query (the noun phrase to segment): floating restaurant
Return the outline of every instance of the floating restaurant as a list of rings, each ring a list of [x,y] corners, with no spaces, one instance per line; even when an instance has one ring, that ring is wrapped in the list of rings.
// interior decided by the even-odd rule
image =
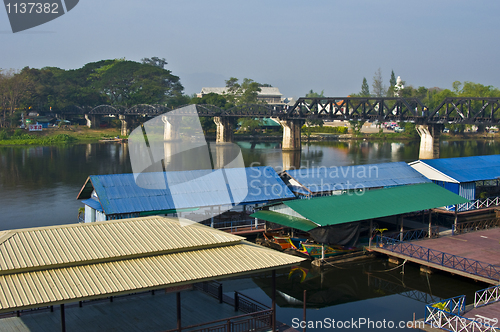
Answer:
[[[251,167],[247,168],[229,168],[221,170],[203,170],[181,171],[158,173],[143,173],[137,177],[133,174],[92,175],[88,178],[77,197],[85,206],[85,222],[101,221],[152,215],[162,215],[183,217],[198,222],[202,221],[216,228],[222,228],[246,224],[255,226],[249,215],[258,206],[272,202],[295,198],[295,196],[284,183],[274,169],[270,167]]]
[[[488,155],[482,156],[420,160],[412,162],[409,165],[426,177],[442,187],[474,202],[459,207],[459,211],[474,210],[485,203],[480,200],[484,200],[492,196],[497,196],[500,192],[499,180],[500,178],[500,155]],[[455,210],[453,206],[447,210]]]
[[[199,224],[182,227],[178,220],[164,217],[151,216],[139,218],[100,222],[63,225],[4,231],[0,233],[0,313],[13,312],[23,317],[22,311],[43,307],[60,306],[60,325],[63,332],[66,328],[66,316],[65,305],[77,302],[81,307],[84,301],[114,297],[137,292],[171,289],[177,293],[177,312],[169,323],[170,328],[182,328],[181,290],[186,290],[195,283],[267,271],[300,263],[304,259],[282,253],[247,242],[242,237],[230,234]],[[268,330],[276,328],[275,301],[270,310],[254,313],[243,321],[239,318],[240,328],[249,329],[249,324]],[[1,319],[0,330],[8,329],[12,320]],[[83,316],[77,321],[79,325],[84,324],[91,317]],[[78,308],[71,308],[71,315],[78,315]],[[47,328],[51,331],[57,329],[57,325]]]
[[[354,190],[364,190],[430,182],[430,180],[410,167],[404,162],[393,162],[387,163],[345,166],[305,168],[284,171],[281,175],[284,180],[293,192],[299,197],[303,195],[310,196],[317,196],[341,194]]]

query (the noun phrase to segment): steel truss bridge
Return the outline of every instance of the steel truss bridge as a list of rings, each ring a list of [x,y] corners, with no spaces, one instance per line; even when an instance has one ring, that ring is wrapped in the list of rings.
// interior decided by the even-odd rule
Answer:
[[[416,98],[407,98],[371,97],[367,98],[355,97],[323,97],[321,98],[301,98],[292,106],[260,104],[251,104],[241,105],[228,109],[223,109],[213,105],[197,104],[196,108],[199,116],[208,117],[272,117],[284,120],[304,120],[308,119],[377,121],[382,122],[396,121],[400,122],[407,121],[414,122],[418,124],[435,124],[450,123],[494,125],[500,123],[500,97],[448,97],[432,110]],[[102,105],[96,107],[78,106],[71,106],[61,110],[65,114],[145,116],[152,117],[171,111],[172,109],[162,105],[152,105],[140,104],[129,108],[120,106]]]

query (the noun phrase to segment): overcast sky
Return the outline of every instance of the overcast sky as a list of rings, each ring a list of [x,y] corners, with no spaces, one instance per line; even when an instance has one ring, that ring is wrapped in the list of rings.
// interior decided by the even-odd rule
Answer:
[[[155,56],[166,59],[173,74],[179,76],[187,94],[199,92],[202,87],[223,86],[229,77],[248,78],[277,87],[285,97],[300,97],[312,89],[328,96],[339,97],[360,91],[363,77],[367,77],[370,87],[376,70],[381,67],[384,83],[388,86],[391,70],[409,85],[431,87],[451,88],[453,81],[468,81],[500,87],[499,62],[499,24],[500,0],[465,1],[461,0],[323,0],[319,1],[271,0],[240,1],[236,0],[181,0],[177,1],[143,0],[80,0],[77,6],[66,14],[50,22],[23,32],[13,34],[5,10],[0,10],[0,69],[54,66],[66,69],[80,68],[86,63],[116,58],[138,61],[142,58]]]

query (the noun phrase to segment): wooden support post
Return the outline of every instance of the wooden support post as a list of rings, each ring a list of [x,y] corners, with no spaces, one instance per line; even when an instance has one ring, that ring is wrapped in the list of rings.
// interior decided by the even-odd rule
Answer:
[[[181,294],[182,293],[178,292],[176,294],[177,316],[177,328],[178,332],[181,332]]]
[[[455,232],[457,227],[458,213],[458,204],[455,204],[454,219],[454,224],[452,232],[452,234],[453,236]]]
[[[403,217],[401,214],[400,219],[400,240],[402,243],[403,239]]]
[[[234,296],[234,306],[235,312],[239,310],[239,295],[237,291],[235,291]]]
[[[223,289],[222,284],[219,284],[218,291],[218,295],[219,303],[221,303],[222,305],[223,301]]]
[[[273,270],[272,273],[272,331],[275,332],[276,330],[276,270]]]
[[[431,225],[432,221],[432,210],[429,210],[429,225]]]
[[[306,304],[307,296],[307,292],[305,289],[303,292],[303,318],[304,324],[306,321]],[[303,332],[307,331],[306,330],[306,325],[305,323],[303,330]]]
[[[372,244],[373,230],[373,219],[370,219],[370,225],[369,240],[369,247],[370,249]]]
[[[428,229],[428,238],[432,238],[432,225],[431,218],[429,218]],[[429,214],[431,213],[429,209]]]
[[[211,219],[211,227],[214,228],[214,217],[213,206],[210,207]]]
[[[324,260],[325,256],[325,245],[326,244],[322,243],[322,249],[321,253],[322,255],[321,259]]]
[[[65,311],[64,304],[62,304],[60,305],[61,317],[61,331],[64,332],[66,331],[65,320]]]

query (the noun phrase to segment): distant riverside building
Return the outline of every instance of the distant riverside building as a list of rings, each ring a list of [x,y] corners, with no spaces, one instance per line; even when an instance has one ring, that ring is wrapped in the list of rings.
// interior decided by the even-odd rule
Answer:
[[[258,93],[257,100],[265,102],[268,104],[282,104],[286,103],[283,97],[278,88],[274,87],[261,87],[261,91]],[[228,93],[228,87],[203,87],[200,93],[197,94],[197,97],[200,98],[210,93],[215,93],[220,95],[224,95]]]

